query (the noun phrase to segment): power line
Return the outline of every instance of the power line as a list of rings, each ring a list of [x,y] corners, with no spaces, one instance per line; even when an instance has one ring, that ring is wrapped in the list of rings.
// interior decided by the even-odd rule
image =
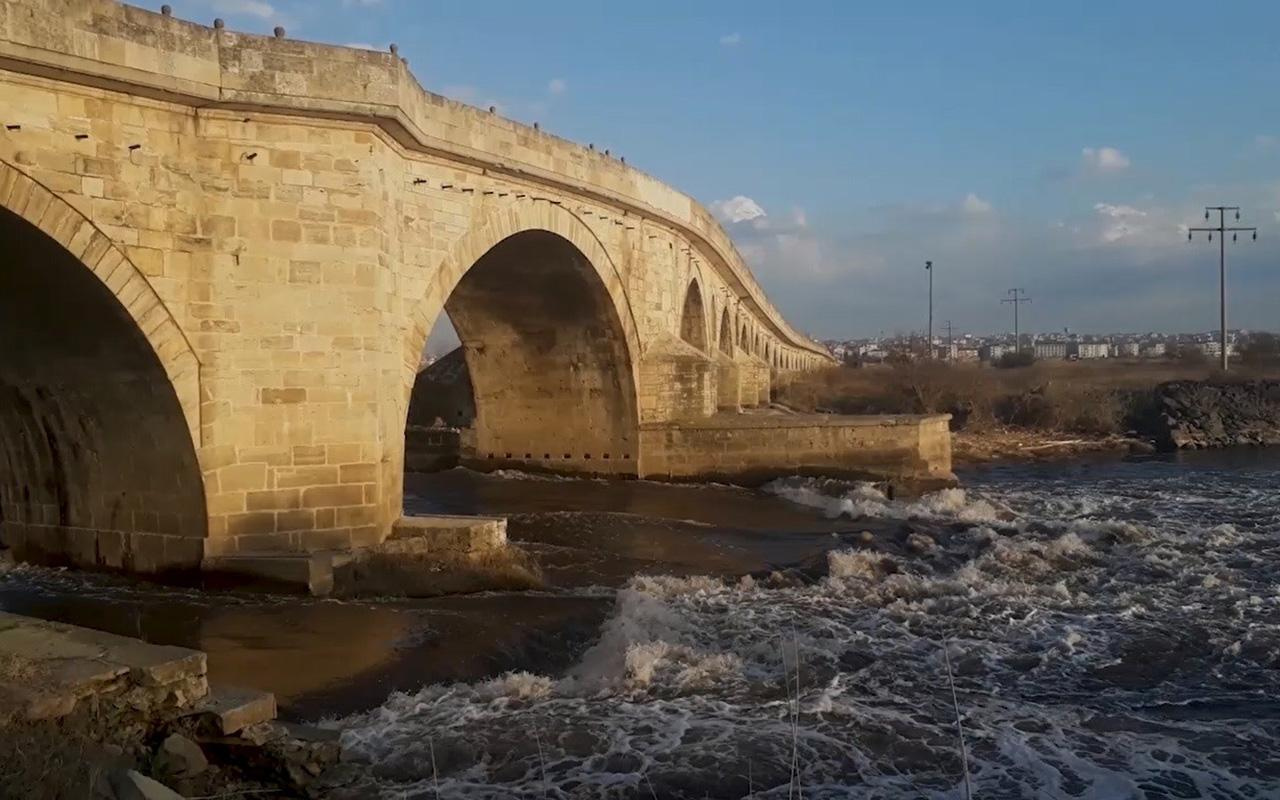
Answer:
[[[1010,297],[1001,299],[1001,303],[1007,303],[1012,304],[1014,313],[1014,321],[1015,353],[1021,353],[1021,348],[1019,326],[1019,308],[1021,304],[1033,302],[1031,298],[1026,296],[1026,289],[1018,288],[1011,288],[1007,292]]]
[[[1192,240],[1194,232],[1207,232],[1210,243],[1215,232],[1219,234],[1220,254],[1220,296],[1219,300],[1220,322],[1220,365],[1223,372],[1228,371],[1228,355],[1225,280],[1225,233],[1232,232],[1232,240],[1236,242],[1238,232],[1251,232],[1253,241],[1257,239],[1257,227],[1229,227],[1225,225],[1225,213],[1233,210],[1236,221],[1240,220],[1240,207],[1232,206],[1205,206],[1205,220],[1209,220],[1212,211],[1217,211],[1219,215],[1219,225],[1215,227],[1188,227],[1188,241]]]

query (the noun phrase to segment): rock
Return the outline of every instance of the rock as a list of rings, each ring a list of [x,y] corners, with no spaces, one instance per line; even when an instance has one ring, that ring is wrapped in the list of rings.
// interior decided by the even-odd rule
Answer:
[[[199,746],[182,735],[175,733],[166,738],[159,748],[154,763],[156,773],[166,777],[187,778],[198,775],[208,768],[208,761]]]
[[[182,796],[160,783],[133,770],[125,770],[112,773],[107,780],[113,795],[113,800],[185,800]]]
[[[865,546],[868,546],[874,543],[875,539],[874,535],[869,531],[863,530],[858,536],[859,543]]]
[[[931,536],[921,533],[912,533],[907,536],[906,544],[907,548],[913,552],[923,555],[933,552],[937,547],[937,543]]]

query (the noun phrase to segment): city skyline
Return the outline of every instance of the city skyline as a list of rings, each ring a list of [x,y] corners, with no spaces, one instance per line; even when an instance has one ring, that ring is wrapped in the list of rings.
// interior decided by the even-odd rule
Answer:
[[[502,26],[481,8],[384,0],[198,0],[174,10],[180,15],[225,16],[234,28],[265,33],[279,23],[294,37],[382,49],[395,41],[426,88],[601,148],[687,192],[715,211],[784,315],[818,338],[926,324],[924,260],[936,262],[935,314],[970,327],[992,319],[994,298],[1011,286],[1025,286],[1037,299],[1029,314],[1046,327],[1211,328],[1216,322],[1216,246],[1186,242],[1183,226],[1200,222],[1204,204],[1240,204],[1245,224],[1260,226],[1259,241],[1240,242],[1228,255],[1229,323],[1244,326],[1273,326],[1280,290],[1280,111],[1267,99],[1280,74],[1271,33],[1280,22],[1280,7],[1257,1],[1234,8],[1249,25],[1206,26],[1197,4],[1142,2],[1109,7],[1105,15],[1040,4],[990,3],[982,15],[942,2],[902,9],[831,3],[782,8],[755,1],[689,6],[664,0],[603,13],[598,5],[572,2],[545,9],[500,2]]]

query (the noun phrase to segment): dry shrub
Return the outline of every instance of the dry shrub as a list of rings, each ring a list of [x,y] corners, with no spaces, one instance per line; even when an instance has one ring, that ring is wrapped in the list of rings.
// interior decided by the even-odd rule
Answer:
[[[496,590],[527,590],[544,588],[545,584],[541,568],[530,554],[514,545],[474,554],[410,554],[368,553],[335,572],[335,593],[344,596],[376,596],[431,597],[449,594]]]
[[[81,714],[54,721],[13,720],[0,726],[0,800],[78,800],[93,797],[94,788],[112,766],[111,760],[91,738]]]
[[[1210,364],[1190,364],[1173,360],[1140,361],[1103,360],[1072,362],[1043,360],[1025,368],[994,369],[985,365],[936,362],[910,362],[893,366],[835,367],[796,375],[779,388],[779,400],[801,411],[822,410],[846,414],[906,414],[948,412],[953,414],[953,427],[980,430],[1003,425],[1094,435],[1124,432],[1132,413],[1157,384],[1173,380],[1204,380],[1217,375]],[[1280,375],[1280,369],[1244,366],[1229,374],[1232,381]]]

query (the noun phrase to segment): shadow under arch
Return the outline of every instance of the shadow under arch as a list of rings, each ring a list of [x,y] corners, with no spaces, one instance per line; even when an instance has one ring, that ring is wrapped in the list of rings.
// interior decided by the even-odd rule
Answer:
[[[694,278],[687,285],[683,302],[680,323],[680,336],[687,343],[705,353],[708,349],[707,342],[707,315],[698,279]]]
[[[186,339],[145,278],[103,232],[69,204],[13,166],[0,161],[0,239],[6,246],[0,257],[0,538],[22,558],[144,571],[198,567],[207,530],[204,483],[197,457],[199,364]]]
[[[435,319],[445,310],[461,341],[475,400],[474,440],[463,462],[482,468],[515,466],[554,471],[636,475],[639,456],[638,365],[640,354],[636,326],[620,275],[603,246],[586,225],[558,206],[529,202],[490,217],[457,242],[439,268],[418,308],[405,345],[405,406],[401,421],[409,421],[419,358]]]

